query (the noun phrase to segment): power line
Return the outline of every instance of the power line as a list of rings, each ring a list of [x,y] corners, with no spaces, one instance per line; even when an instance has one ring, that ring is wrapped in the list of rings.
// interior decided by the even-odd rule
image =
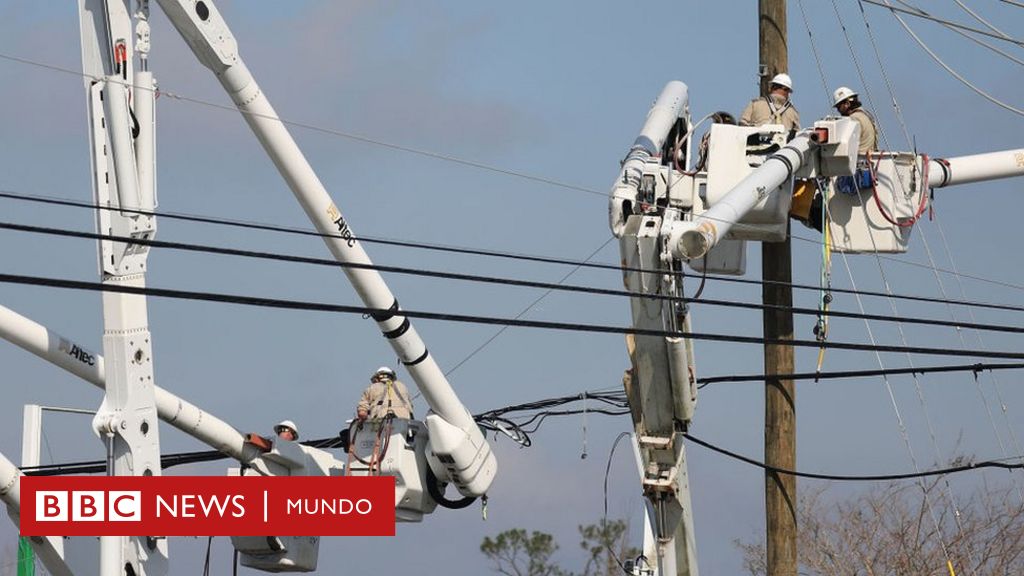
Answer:
[[[536,432],[543,420],[549,417],[581,414],[585,410],[550,410],[552,408],[579,401],[591,401],[605,404],[611,408],[587,408],[585,412],[617,416],[629,413],[625,391],[612,392],[599,390],[572,395],[539,400],[496,408],[474,415],[474,419],[483,427],[493,431],[502,431],[501,422],[515,429],[535,424],[532,430],[522,432]],[[772,378],[811,379],[855,378],[878,375],[883,372],[889,374],[936,372],[974,371],[1024,368],[1024,364],[979,364],[968,365],[921,367],[913,369],[893,369],[882,371],[855,371],[773,375]],[[102,473],[107,469],[104,460],[94,460],[21,467],[22,473],[28,476],[43,476]],[[181,465],[221,460],[231,457],[217,450],[204,450],[161,455],[161,465],[163,469]],[[878,480],[915,478],[917,475],[859,476],[826,476],[769,468],[773,471],[820,479],[849,480]],[[697,379],[701,386],[714,383],[765,380],[768,375],[727,375]],[[985,467],[1018,468],[1024,465],[1005,465],[995,461],[986,461],[976,464],[922,473],[926,475],[944,474]],[[318,449],[332,449],[343,445],[339,435],[301,442],[301,444]],[[764,464],[733,453],[686,434],[688,439],[708,448],[764,468]],[[514,422],[506,418],[511,412],[535,412],[524,421]],[[523,446],[531,445],[528,441]]]
[[[0,197],[14,200],[95,210],[115,211],[197,223],[323,238],[341,238],[336,234],[326,234],[313,230],[262,223],[162,211],[150,211],[114,208],[75,200],[26,194],[0,189]],[[619,273],[628,272],[659,273],[679,273],[665,269],[646,269],[545,256],[390,239],[378,238],[370,236],[357,236],[360,242],[427,250],[448,253],[498,258],[612,271]],[[877,297],[902,299],[921,302],[974,307],[1007,311],[1024,312],[1024,306],[963,300],[957,300],[905,294],[891,294],[883,292],[832,287],[831,292]],[[794,289],[818,291],[820,286],[724,276],[710,274],[705,277],[710,280],[747,285],[785,284]],[[1024,290],[1022,286],[928,266],[924,264],[882,257],[895,262],[924,268],[996,285]]]
[[[737,375],[731,375],[701,378],[696,379],[700,388],[713,384],[729,382],[733,383],[748,382],[760,382],[770,379],[797,380],[810,380],[851,379],[877,376],[898,375],[911,375],[933,373],[972,372],[976,375],[983,371],[1010,370],[1024,369],[1024,363],[992,364],[976,363],[971,364],[902,368],[894,369],[859,370],[845,371],[811,372],[769,375],[763,374]]]
[[[1010,36],[995,26],[990,22],[981,16],[965,4],[960,0],[953,0],[959,7],[970,15],[976,20],[990,30],[1005,38],[1010,38]],[[900,0],[903,5],[909,5],[902,0]]]
[[[577,185],[496,166],[451,155],[393,143],[366,136],[307,123],[284,119],[280,117],[240,110],[234,106],[221,104],[177,93],[159,89],[156,94],[167,98],[196,104],[219,110],[239,113],[250,116],[280,121],[285,125],[339,137],[363,143],[452,163],[504,175],[562,188],[606,197],[608,193]],[[71,75],[94,80],[100,80],[83,72],[21,57],[0,53],[0,59],[38,67]],[[131,84],[124,82],[125,86],[138,90],[155,91],[152,87]]]
[[[891,481],[913,479],[951,474],[986,468],[996,468],[1008,470],[1024,469],[1024,462],[1018,463],[1008,463],[996,460],[990,460],[939,469],[918,472],[877,475],[844,475],[813,473],[786,469],[770,466],[762,462],[715,445],[700,439],[688,433],[683,433],[684,437],[694,443],[718,453],[774,473],[794,476],[803,478],[834,481]],[[1013,459],[1020,459],[1024,457],[1020,456]]]
[[[996,105],[1006,110],[1019,115],[1024,116],[1024,110],[1013,106],[1002,101],[982,90],[967,80],[955,70],[943,61],[906,23],[896,12],[898,9],[890,4],[885,0],[885,4],[889,9],[893,11],[893,15],[905,30],[915,41],[931,58],[956,79],[976,93]],[[874,0],[863,0],[861,1],[877,4]],[[1017,41],[1012,41],[1016,44],[1024,46],[1024,43]],[[998,38],[998,36],[988,34],[991,36]],[[983,33],[983,31],[975,31],[978,33]]]
[[[445,376],[449,376],[470,360],[494,341],[509,327],[504,326],[499,329],[487,339],[445,372]],[[520,319],[532,309],[554,291],[560,288],[551,287],[520,311],[513,319]],[[572,275],[582,268],[582,265],[577,265],[564,275],[556,284],[560,286],[565,286],[564,282],[568,280]],[[610,236],[604,243],[590,254],[583,262],[588,262],[604,249],[614,238]]]
[[[660,294],[646,294],[617,289],[610,289],[562,283],[576,268],[556,283],[515,279],[395,266],[340,262],[330,259],[237,249],[198,244],[135,238],[124,236],[18,224],[0,221],[0,229],[59,236],[121,242],[159,248],[296,263],[342,268],[349,268],[453,280],[532,288],[547,289],[546,293],[532,303],[513,319],[519,319],[542,298],[553,291],[561,291],[599,295],[648,299],[755,310],[774,309],[790,310],[795,314],[813,316],[820,314],[818,309],[704,298],[691,298]],[[924,318],[914,318],[838,311],[833,309],[828,311],[826,315],[834,318],[868,319],[886,322],[896,322],[1020,334],[1024,334],[1024,327],[971,323]],[[477,352],[496,338],[497,333],[462,361],[448,371],[453,371]],[[606,246],[605,242],[591,257]]]
[[[405,317],[463,323],[499,325],[590,333],[621,334],[686,338],[697,340],[751,344],[776,344],[785,342],[789,345],[816,349],[829,348],[844,350],[907,353],[1004,359],[1024,359],[1024,352],[976,350],[960,350],[943,348],[861,344],[857,343],[808,340],[782,340],[750,336],[643,329],[603,325],[501,318],[458,314],[407,310],[399,310],[399,314]],[[236,295],[171,289],[106,284],[65,279],[6,274],[0,274],[0,283],[7,283],[90,291],[124,293],[166,298],[231,304],[278,309],[314,311],[366,315],[383,314],[386,310],[367,307]]]
[[[885,2],[877,0],[860,0],[861,2],[888,9],[894,12],[898,12],[939,23],[947,26],[956,28],[1008,42],[1024,47],[1024,41],[1019,40],[1011,37],[1001,36],[988,31],[936,17],[925,11],[919,8],[910,9],[897,7]]]
[[[447,155],[389,143],[358,135],[274,117],[284,124],[321,132],[406,152],[448,161],[564,188],[576,190],[604,197],[606,193],[593,189],[557,181],[488,165]],[[2,59],[86,78],[93,78],[79,71],[15,56],[0,53]],[[219,109],[258,116],[263,115],[240,111],[236,107],[219,104],[166,91],[158,92],[170,98],[208,106]],[[1024,112],[1003,103],[978,89],[958,75],[933,55],[937,60],[960,80],[986,98],[1007,109],[1024,114]],[[992,281],[980,277],[966,276],[975,280],[999,284],[1024,291],[1024,286],[1020,286]],[[864,0],[872,4],[887,7],[894,11],[900,9],[872,0]],[[792,239],[817,244],[815,240],[792,235]],[[132,85],[133,88],[152,91],[152,87],[136,86]],[[986,34],[982,30],[967,28],[981,34]],[[896,261],[905,264],[917,264],[898,260]],[[946,270],[940,270],[945,273],[952,273]],[[925,49],[931,53],[929,49],[922,44]],[[926,267],[923,263],[916,265]],[[908,29],[911,35],[917,37]]]

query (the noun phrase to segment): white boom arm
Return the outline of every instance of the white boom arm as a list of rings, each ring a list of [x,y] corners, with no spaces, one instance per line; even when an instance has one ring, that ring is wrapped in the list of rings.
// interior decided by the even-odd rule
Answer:
[[[787,144],[770,156],[707,210],[690,221],[679,220],[672,222],[667,232],[667,242],[674,258],[691,260],[703,257],[717,244],[760,203],[777,190],[790,188],[781,186],[795,177],[822,176],[847,176],[855,174],[857,159],[857,145],[860,129],[856,122],[845,118],[820,120],[811,128],[801,131]]]
[[[0,306],[0,337],[44,359],[102,389],[106,387],[106,375],[104,357],[5,307]],[[154,386],[156,408],[160,419],[204,443],[244,464],[253,463],[260,455],[260,451],[252,445],[246,443],[244,435],[226,422],[191,403],[158,386]]]
[[[148,3],[122,0],[79,0],[82,57],[89,125],[94,203],[115,209],[97,211],[97,231],[150,240],[156,232],[154,171],[154,79],[145,67],[149,47]],[[104,325],[103,349],[108,361],[104,399],[93,420],[93,427],[108,450],[108,474],[123,476],[160,476],[161,470],[158,417],[155,405],[152,344],[145,295],[104,292],[102,296]],[[104,536],[100,538],[100,575],[115,576],[127,571],[146,576],[168,574],[167,545],[164,538]],[[104,285],[144,288],[149,247],[129,242],[100,242],[98,246],[100,279]],[[138,56],[144,68],[135,74],[133,63]]]
[[[740,182],[723,198],[702,214],[692,221],[676,221],[669,234],[669,245],[675,257],[685,259],[701,258],[724,237],[749,212],[773,190],[792,178],[793,174],[803,166],[811,152],[813,132],[808,131],[798,135],[787,145],[766,159],[764,163]]]
[[[688,113],[688,88],[683,82],[673,81],[667,84],[653,105],[641,130],[623,163],[617,182],[612,190],[609,206],[610,227],[616,237],[621,237],[628,216],[642,201],[639,190],[644,163],[660,154],[670,131],[674,125]]]
[[[0,501],[2,501],[10,507],[16,510],[20,508],[20,496],[19,481],[21,474],[20,470],[11,461],[0,453]]]
[[[661,576],[698,576],[698,572],[685,449],[681,433],[690,422],[696,403],[695,370],[690,342],[683,339],[644,335],[626,337],[632,366],[624,380],[636,437],[642,488],[647,501],[648,522],[654,539],[650,557]],[[609,223],[620,244],[626,288],[637,295],[630,297],[633,326],[640,330],[676,330],[687,333],[689,317],[685,306],[681,305],[682,290],[681,275],[668,273],[674,266],[660,247],[659,234],[670,222],[669,218],[658,215],[660,198],[656,198],[650,176],[650,165],[676,164],[675,159],[661,157],[672,131],[688,130],[688,88],[681,82],[674,81],[667,84],[654,104],[628,154],[612,191],[609,207]],[[677,210],[662,210],[671,215],[679,214]]]
[[[234,36],[212,2],[189,0],[158,0],[161,7],[203,65],[212,70],[286,181],[309,218],[323,236],[327,247],[339,262],[370,265],[371,261],[353,232],[240,57]],[[480,496],[487,492],[496,472],[496,460],[487,441],[408,319],[400,313],[399,304],[377,271],[345,267],[345,273],[366,306],[382,311],[372,316],[407,369],[434,413],[425,419],[430,435],[432,448],[444,465],[451,480],[464,496]]]
[[[932,158],[929,164],[929,185],[934,188],[985,181],[1018,176],[1024,176],[1024,148],[1003,151],[942,159]]]

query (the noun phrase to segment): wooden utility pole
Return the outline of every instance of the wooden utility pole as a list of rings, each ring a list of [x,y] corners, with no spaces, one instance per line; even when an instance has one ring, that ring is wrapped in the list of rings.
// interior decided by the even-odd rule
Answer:
[[[767,576],[797,576],[796,518],[796,479],[792,476],[766,472],[766,532]],[[766,307],[763,313],[763,332],[766,339],[793,340],[791,244],[788,235],[784,242],[762,242],[762,299]],[[765,411],[765,462],[770,466],[793,470],[796,464],[795,411],[795,388],[792,380],[774,379],[770,377],[766,380]],[[762,76],[760,88],[763,97],[769,94],[769,80],[776,74],[788,71],[786,0],[759,0],[759,53]],[[794,373],[793,347],[787,344],[766,344],[764,350],[765,375]]]

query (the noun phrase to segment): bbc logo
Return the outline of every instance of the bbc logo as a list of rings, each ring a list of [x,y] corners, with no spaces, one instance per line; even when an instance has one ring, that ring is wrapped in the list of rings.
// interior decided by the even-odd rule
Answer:
[[[141,491],[37,491],[35,495],[35,520],[50,522],[102,522],[106,521],[137,522],[141,521]]]

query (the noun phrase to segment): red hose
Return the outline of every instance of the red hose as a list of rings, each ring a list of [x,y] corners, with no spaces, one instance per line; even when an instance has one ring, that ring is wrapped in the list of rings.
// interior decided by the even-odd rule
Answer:
[[[877,184],[877,169],[882,157],[879,157],[878,162],[873,168],[871,165],[871,153],[869,150],[867,155],[869,170],[871,170],[873,197],[877,208],[884,219],[891,224],[903,228],[910,227],[914,225],[927,208],[927,195],[922,192],[920,204],[915,214],[908,220],[901,222],[896,220],[886,211],[881,202],[878,195]],[[922,155],[922,184],[924,189],[927,189],[928,181],[928,164],[929,160],[927,155]]]

